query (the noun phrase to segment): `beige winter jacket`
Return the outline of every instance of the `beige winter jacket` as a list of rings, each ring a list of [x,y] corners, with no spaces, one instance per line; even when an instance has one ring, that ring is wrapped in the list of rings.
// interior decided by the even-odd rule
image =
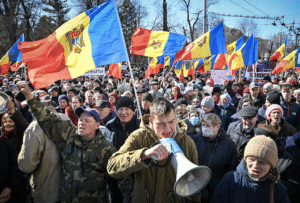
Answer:
[[[35,203],[53,203],[59,201],[60,196],[59,195],[60,184],[61,170],[60,157],[56,146],[53,141],[48,138],[35,120],[28,126],[24,134],[23,143],[21,150],[18,157],[18,162],[20,170],[26,173],[32,173],[30,180],[31,189],[33,198]],[[68,116],[61,114],[57,114],[64,120],[69,120]]]

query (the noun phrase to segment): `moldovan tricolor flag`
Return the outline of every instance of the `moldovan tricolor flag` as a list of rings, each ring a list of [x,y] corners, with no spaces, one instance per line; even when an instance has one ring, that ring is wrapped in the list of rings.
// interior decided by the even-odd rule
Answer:
[[[22,34],[18,40],[15,43],[9,50],[2,58],[0,61],[0,62],[1,75],[6,75],[8,72],[12,61],[13,62],[22,61],[22,56],[20,51],[17,47],[17,46],[20,41],[24,41],[24,34]]]
[[[270,61],[273,61],[278,62],[282,60],[286,55],[287,43],[287,37],[285,41],[275,52],[274,52],[270,59]]]
[[[145,78],[147,78],[149,76],[160,72],[160,68],[162,67],[162,68],[164,67],[163,63],[161,64],[163,56],[161,57],[153,57],[153,58],[148,67],[145,73]]]
[[[193,76],[194,74],[194,60],[189,60],[191,61],[185,61],[185,65],[186,64],[184,69],[183,70],[184,77],[188,77],[189,75]]]
[[[298,67],[300,66],[299,56],[298,56],[300,53],[300,47],[292,52],[286,57],[275,67],[271,73],[272,75],[277,74],[281,72],[291,68]]]
[[[135,32],[133,34],[131,41],[131,45],[130,50],[131,54],[138,55],[140,55],[152,57],[164,55],[170,56],[173,55],[180,50],[181,50],[187,37],[183,35],[176,34],[164,31],[153,31],[142,28],[136,28]]]
[[[121,73],[122,63],[117,63],[113,64],[110,64],[109,68],[108,75],[111,75],[115,77],[113,78],[118,78],[122,79],[122,75]]]
[[[31,82],[36,89],[50,86],[54,82],[58,80],[76,78],[88,71],[100,66],[127,61],[128,57],[117,10],[113,0],[108,1],[89,10],[80,14],[67,22],[57,29],[53,34],[42,40],[30,42],[20,42],[17,47],[21,50],[23,61],[27,64],[28,70],[28,75]]]
[[[194,59],[201,58],[209,57],[210,56],[220,54],[225,54],[227,53],[224,33],[223,26],[223,22],[218,23],[214,28],[197,39],[186,47],[180,51],[176,53],[174,62],[176,63],[177,61]]]
[[[255,46],[254,41],[254,37],[252,34],[251,36],[246,42],[243,47],[234,53],[229,60],[228,64],[230,68],[230,70],[236,70],[240,68],[245,66],[252,65],[255,63],[255,52],[254,50]]]
[[[233,53],[238,50],[244,45],[245,37],[246,36],[243,36],[240,38],[236,41],[235,41],[229,45],[227,45],[227,55],[228,59],[230,59]]]

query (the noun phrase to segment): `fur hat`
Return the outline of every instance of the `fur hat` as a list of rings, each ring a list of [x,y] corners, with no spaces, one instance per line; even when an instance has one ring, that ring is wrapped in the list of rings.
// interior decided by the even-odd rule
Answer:
[[[270,138],[263,135],[260,135],[253,137],[248,143],[245,148],[244,157],[245,160],[248,157],[253,157],[260,158],[269,163],[273,169],[275,168],[278,160],[278,152],[276,144],[274,140]]]

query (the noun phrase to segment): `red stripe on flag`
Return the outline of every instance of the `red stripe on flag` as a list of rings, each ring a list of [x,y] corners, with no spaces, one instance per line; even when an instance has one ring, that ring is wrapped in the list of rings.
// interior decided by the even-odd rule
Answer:
[[[130,49],[131,54],[138,55],[144,55],[145,53],[145,51],[149,43],[150,36],[151,34],[151,30],[149,30],[141,28],[136,28],[136,29],[132,36],[131,41],[131,45],[129,49]]]
[[[108,75],[111,75],[115,77],[113,78],[118,78],[122,79],[121,68],[120,63],[115,63],[117,64],[110,64],[109,68]]]
[[[20,61],[15,63],[11,66],[11,70],[14,72],[16,72],[22,64],[22,62]]]
[[[182,60],[187,60],[192,58],[191,52],[195,45],[194,41],[193,43],[192,43],[186,47],[175,54],[174,63],[175,63]]]
[[[35,88],[35,89],[39,89],[50,86],[53,83],[58,80],[65,79],[72,79],[68,68],[65,63],[64,47],[60,44],[56,37],[56,31],[52,34],[44,39],[38,41],[28,42],[22,42],[24,41],[18,43],[18,47],[22,54],[22,61],[26,63],[28,68],[28,75],[29,79]]]
[[[7,75],[8,72],[11,64],[11,62],[10,62],[7,64],[0,65],[1,76],[2,75]]]
[[[205,72],[204,67],[204,63],[202,63],[198,68],[198,70],[200,74],[204,74]]]
[[[281,61],[276,67],[275,67],[271,73],[272,75],[277,74],[283,71],[283,68],[286,63],[288,63],[288,61],[286,60]]]
[[[214,68],[212,69],[217,70],[221,70],[223,66],[227,65],[227,63],[225,54],[218,54],[218,56],[217,56],[215,61]]]
[[[278,59],[281,57],[281,53],[277,51],[271,56],[270,61],[273,61],[278,62]]]

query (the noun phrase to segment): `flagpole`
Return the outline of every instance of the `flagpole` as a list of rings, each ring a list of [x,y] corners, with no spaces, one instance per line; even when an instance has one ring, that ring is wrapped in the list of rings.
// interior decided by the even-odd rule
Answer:
[[[114,4],[114,8],[117,15],[118,20],[120,29],[122,34],[122,38],[125,51],[126,49],[127,58],[127,62],[130,72],[130,74],[133,85],[134,92],[136,100],[139,113],[140,116],[142,116],[142,114],[139,101],[137,94],[137,93],[135,85],[134,78],[132,72],[131,64],[129,58],[129,54],[128,54],[126,45],[123,32],[121,25],[120,19],[119,16],[116,5],[115,0],[113,0]]]
[[[255,80],[255,65],[253,63],[252,67],[253,69],[253,75],[252,82],[256,81]]]

